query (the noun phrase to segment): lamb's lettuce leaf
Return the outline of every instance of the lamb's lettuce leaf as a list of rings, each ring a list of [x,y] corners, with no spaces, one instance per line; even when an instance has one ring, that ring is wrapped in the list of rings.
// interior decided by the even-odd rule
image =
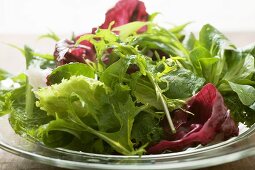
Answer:
[[[232,117],[238,122],[242,122],[243,123],[249,127],[253,125],[255,121],[255,109],[245,105],[240,101],[240,99],[237,94],[229,94],[224,96],[224,100],[227,107],[230,109]]]
[[[237,93],[237,94],[239,98],[242,103],[243,104],[247,106],[250,106],[254,104],[255,100],[255,88],[249,85],[244,85],[238,84],[231,82],[229,82],[229,84],[232,90]]]
[[[232,49],[236,47],[226,38],[224,34],[223,34],[219,31],[209,24],[205,24],[201,30],[200,29],[199,36],[199,41],[201,45],[207,49],[208,49],[212,56],[216,56],[222,51],[220,50],[227,49]]]
[[[236,93],[239,100],[240,108],[236,110],[246,110],[242,108],[244,108],[251,113],[253,112],[254,96],[253,97],[255,84],[253,77],[255,72],[254,61],[254,46],[250,46],[243,48],[237,48],[219,31],[211,25],[207,24],[201,30],[199,34],[199,40],[196,40],[192,35],[187,38],[184,42],[184,46],[189,50],[189,61],[193,67],[191,68],[185,67],[193,72],[198,76],[205,78],[207,83],[213,83],[223,95],[224,98],[233,95],[233,93]],[[236,109],[236,106],[229,104],[228,106],[231,111],[234,118],[237,122],[242,122],[248,125],[251,125],[250,121],[248,117],[251,117],[252,121],[252,114],[247,114],[246,116],[239,116],[235,109]],[[230,98],[228,103],[231,103],[232,99]],[[236,95],[234,100],[237,100]],[[244,113],[239,113],[241,115]]]
[[[188,33],[190,34],[186,35],[182,43],[184,47],[185,48],[189,51],[190,51],[199,46],[200,46],[199,41],[198,41],[193,33]]]

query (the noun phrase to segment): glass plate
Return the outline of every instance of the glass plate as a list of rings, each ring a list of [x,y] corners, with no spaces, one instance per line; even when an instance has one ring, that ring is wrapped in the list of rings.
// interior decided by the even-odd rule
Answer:
[[[190,169],[206,167],[225,163],[238,160],[245,157],[255,155],[255,126],[253,126],[237,137],[229,139],[230,140],[206,147],[191,149],[183,152],[154,155],[148,155],[140,157],[136,156],[127,156],[105,155],[77,152],[61,149],[54,149],[48,148],[40,144],[29,141],[14,133],[8,121],[8,116],[0,117],[0,148],[17,155],[40,162],[42,163],[59,167],[74,169],[109,169],[114,170],[141,169],[145,170],[156,169]]]

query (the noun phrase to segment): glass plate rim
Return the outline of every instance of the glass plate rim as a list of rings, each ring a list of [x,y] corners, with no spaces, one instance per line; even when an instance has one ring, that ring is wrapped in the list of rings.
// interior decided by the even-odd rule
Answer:
[[[37,161],[38,162],[54,166],[65,168],[84,169],[82,168],[97,169],[181,169],[200,168],[217,165],[234,161],[250,156],[255,155],[255,144],[249,145],[251,146],[235,148],[238,150],[227,150],[220,156],[215,157],[215,155],[208,155],[204,158],[200,158],[192,159],[186,156],[197,154],[202,154],[207,153],[211,151],[215,151],[220,150],[225,147],[228,147],[239,143],[243,141],[247,140],[247,138],[252,137],[255,139],[255,125],[254,125],[248,129],[248,130],[241,134],[239,136],[223,142],[202,148],[197,149],[194,151],[184,151],[180,153],[170,153],[154,155],[145,155],[140,158],[137,156],[123,156],[95,154],[87,153],[77,154],[77,152],[71,153],[61,149],[51,149],[57,153],[72,154],[76,154],[76,156],[87,157],[91,157],[91,159],[100,158],[108,158],[121,160],[128,159],[134,159],[137,161],[138,157],[141,163],[129,164],[108,164],[97,162],[77,162],[69,160],[59,159],[54,158],[41,155],[37,153],[33,153],[17,148],[13,147],[2,141],[2,137],[0,133],[0,148],[6,151],[22,157]],[[165,159],[177,157],[183,157],[181,156],[187,157],[179,162],[177,161],[164,162]],[[163,160],[163,162],[154,164],[153,161],[149,163],[142,163],[147,160],[152,160],[156,161],[159,160]],[[2,120],[7,121],[9,124],[7,116]]]

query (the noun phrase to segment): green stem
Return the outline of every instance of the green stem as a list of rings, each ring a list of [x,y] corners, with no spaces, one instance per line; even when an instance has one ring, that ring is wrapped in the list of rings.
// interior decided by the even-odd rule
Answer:
[[[167,119],[171,130],[173,132],[171,133],[176,133],[176,130],[174,126],[173,122],[171,118],[170,113],[168,109],[167,105],[162,95],[162,94],[159,96],[165,112],[166,114]]]
[[[174,126],[173,122],[171,118],[170,111],[169,113],[168,107],[163,95],[162,94],[160,87],[158,85],[154,80],[153,75],[152,77],[151,73],[147,72],[147,75],[149,79],[153,85],[155,89],[156,93],[156,94],[159,98],[161,102],[165,113],[169,124],[170,128],[171,129],[172,133],[176,133],[176,130]]]
[[[27,115],[31,115],[33,114],[35,99],[34,93],[33,95],[31,84],[30,86],[29,82],[27,77],[26,90],[26,105],[25,110]]]

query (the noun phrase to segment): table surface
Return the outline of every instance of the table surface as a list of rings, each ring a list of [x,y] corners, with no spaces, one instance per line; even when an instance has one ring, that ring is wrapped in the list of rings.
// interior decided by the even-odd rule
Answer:
[[[33,161],[16,156],[6,152],[0,149],[0,170],[47,170],[65,170],[63,169],[41,164]],[[13,73],[17,73],[24,70],[23,62],[24,64],[24,58],[20,57],[19,53],[14,50],[10,50],[10,48],[6,46],[0,44],[0,68],[3,68]],[[29,44],[38,49],[44,51],[54,48],[54,43],[43,40],[40,44],[36,39],[36,35],[0,35],[0,42],[4,42],[19,45]],[[249,157],[251,158],[246,158],[238,161],[217,166],[208,168],[200,169],[203,170],[229,170],[227,169],[236,170],[249,170],[255,168],[255,157]],[[253,42],[255,42],[255,32],[251,33],[227,33],[227,36],[238,46],[243,46]],[[1,127],[1,130],[4,130],[4,127]]]
[[[13,155],[4,151],[0,150],[0,170],[66,170],[66,169],[54,167],[42,164],[23,158]],[[208,168],[198,169],[201,170],[251,170],[255,168],[255,157],[249,157],[251,158],[247,158],[234,162],[221,165]]]

